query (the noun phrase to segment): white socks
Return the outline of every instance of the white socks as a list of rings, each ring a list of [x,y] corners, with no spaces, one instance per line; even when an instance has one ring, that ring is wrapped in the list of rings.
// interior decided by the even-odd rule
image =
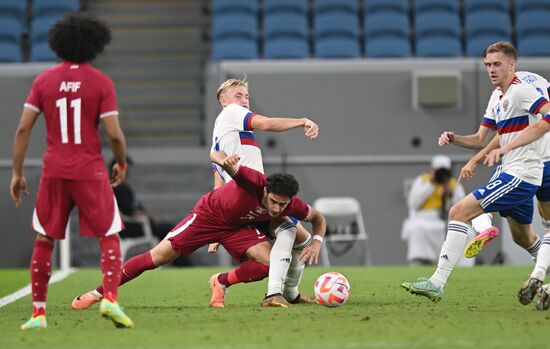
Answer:
[[[295,246],[292,250],[292,260],[284,283],[283,294],[284,298],[288,301],[292,301],[298,297],[299,293],[298,287],[306,264],[299,261],[299,257],[303,249],[311,244],[312,240],[311,235],[309,235],[308,239],[300,244]]]
[[[282,294],[283,282],[287,274],[292,258],[291,252],[296,236],[297,228],[292,222],[285,222],[276,229],[276,239],[273,245],[270,255],[270,260],[267,295],[268,296],[278,293]]]
[[[544,282],[544,280],[547,270],[550,266],[550,233],[546,233],[542,240],[542,242],[538,251],[538,255],[536,260],[536,264],[533,271],[531,275],[532,278],[536,278]]]
[[[493,215],[490,213],[485,213],[478,216],[471,220],[471,224],[474,231],[478,234],[482,233],[485,230],[491,227],[492,225],[492,219]]]
[[[459,258],[463,253],[467,241],[468,225],[459,221],[449,221],[448,226],[447,236],[441,250],[437,268],[433,275],[431,276],[430,281],[438,288],[444,288],[448,278],[450,275]]]

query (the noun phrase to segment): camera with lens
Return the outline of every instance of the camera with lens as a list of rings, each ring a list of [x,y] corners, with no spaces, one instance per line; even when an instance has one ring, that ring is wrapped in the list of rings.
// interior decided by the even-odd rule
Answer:
[[[434,177],[434,181],[439,184],[444,184],[448,182],[451,178],[451,171],[445,168],[440,168],[436,170],[435,169]]]

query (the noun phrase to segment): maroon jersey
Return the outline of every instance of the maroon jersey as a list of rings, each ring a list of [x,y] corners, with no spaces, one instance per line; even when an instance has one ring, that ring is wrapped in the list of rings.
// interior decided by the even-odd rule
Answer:
[[[217,189],[203,196],[195,206],[193,212],[199,216],[203,222],[208,222],[209,225],[219,227],[226,231],[241,226],[254,222],[268,221],[272,218],[264,207],[260,206],[266,181],[266,175],[245,166],[240,166],[238,172],[232,181]],[[304,220],[310,215],[310,207],[303,200],[295,195],[280,216],[292,216],[299,220]]]
[[[34,81],[28,97],[25,103],[25,107],[44,114],[47,132],[47,148],[43,157],[43,177],[77,180],[95,180],[108,178],[105,164],[101,151],[98,128],[100,118],[118,114],[114,84],[109,77],[87,63],[76,63],[64,62],[39,74]]]

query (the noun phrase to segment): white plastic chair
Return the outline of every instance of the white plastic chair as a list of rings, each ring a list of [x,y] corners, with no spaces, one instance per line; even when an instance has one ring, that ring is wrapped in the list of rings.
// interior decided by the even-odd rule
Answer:
[[[135,223],[140,225],[143,235],[138,237],[126,237],[120,236],[121,257],[125,262],[127,253],[131,248],[142,245],[148,245],[151,249],[159,243],[158,239],[153,235],[152,230],[151,223],[148,217],[144,215],[135,216],[131,216],[121,215],[124,222],[127,223]]]
[[[330,267],[330,260],[326,243],[333,242],[364,241],[364,250],[361,251],[363,255],[361,259],[364,265],[371,265],[370,255],[368,251],[367,235],[360,205],[357,199],[350,197],[321,197],[314,201],[313,206],[325,216],[332,216],[336,217],[341,216],[355,216],[358,230],[357,234],[347,233],[330,235],[326,236],[325,243],[323,243],[320,252],[324,267]]]

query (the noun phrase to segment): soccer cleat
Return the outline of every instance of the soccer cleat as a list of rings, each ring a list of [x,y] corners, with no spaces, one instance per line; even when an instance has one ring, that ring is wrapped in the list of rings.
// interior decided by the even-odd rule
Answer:
[[[437,287],[428,279],[424,278],[420,278],[413,282],[406,282],[401,285],[405,289],[412,294],[417,295],[424,296],[428,298],[433,302],[437,302],[441,300],[443,296],[444,290]]]
[[[227,289],[225,285],[221,284],[218,279],[220,272],[211,276],[209,280],[209,284],[212,291],[211,299],[209,304],[211,307],[222,308],[224,307],[224,300],[227,293]]]
[[[126,315],[117,302],[112,302],[106,299],[102,299],[100,306],[100,313],[103,317],[111,320],[117,328],[130,328],[134,327],[133,321]]]
[[[71,306],[73,310],[83,310],[88,308],[92,305],[101,301],[103,297],[100,293],[95,290],[93,290],[85,293],[75,298],[72,303]]]
[[[499,235],[499,231],[497,227],[493,226],[486,229],[481,233],[475,237],[472,241],[469,242],[464,251],[465,258],[472,258],[481,252],[491,240],[495,238]]]
[[[42,329],[46,329],[47,327],[47,323],[46,316],[44,315],[40,315],[38,316],[34,316],[32,317],[22,325],[20,326],[21,330]]]
[[[550,284],[548,284],[541,286],[537,291],[537,298],[535,308],[538,310],[547,310],[550,306]]]
[[[318,304],[319,302],[313,297],[299,293],[297,297],[292,300],[288,301],[291,304]]]
[[[290,308],[291,304],[279,293],[277,293],[272,295],[266,296],[263,300],[261,304],[262,307],[271,307]]]
[[[530,304],[535,296],[539,288],[543,285],[543,281],[535,278],[529,278],[523,285],[521,289],[519,290],[518,295],[518,299],[521,304],[526,305]]]

